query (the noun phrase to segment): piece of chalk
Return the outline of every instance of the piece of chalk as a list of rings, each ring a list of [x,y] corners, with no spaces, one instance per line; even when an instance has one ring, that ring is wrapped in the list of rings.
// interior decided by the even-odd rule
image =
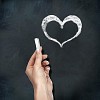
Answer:
[[[35,39],[36,50],[39,50],[40,48],[40,43],[39,38],[35,38],[34,41]]]

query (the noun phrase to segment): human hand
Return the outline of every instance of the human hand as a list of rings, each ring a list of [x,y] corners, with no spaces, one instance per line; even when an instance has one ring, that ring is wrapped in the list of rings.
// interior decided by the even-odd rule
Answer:
[[[49,61],[45,60],[47,57],[46,53],[45,55],[42,55],[42,51],[41,53],[42,49],[42,46],[40,49],[41,50],[36,50],[32,56],[31,57],[27,65],[26,70],[25,72],[32,84],[34,88],[34,89],[38,87],[41,88],[41,86],[45,87],[47,89],[48,95],[49,93],[52,97],[53,96],[52,93],[53,88],[52,81],[50,78],[49,74],[50,68],[48,65],[49,65]]]

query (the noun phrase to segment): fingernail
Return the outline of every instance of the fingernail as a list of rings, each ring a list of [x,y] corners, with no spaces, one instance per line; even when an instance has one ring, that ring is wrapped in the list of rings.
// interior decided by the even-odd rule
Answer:
[[[42,46],[39,47],[42,49]]]
[[[50,67],[48,65],[47,69],[50,70]]]
[[[49,64],[49,61],[46,61],[47,64]]]

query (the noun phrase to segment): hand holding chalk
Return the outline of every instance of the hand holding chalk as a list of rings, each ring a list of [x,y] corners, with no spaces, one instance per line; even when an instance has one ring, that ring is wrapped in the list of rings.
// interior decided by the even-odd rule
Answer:
[[[29,61],[25,72],[26,72],[26,74],[31,82],[34,88],[34,99],[43,100],[53,100],[53,92],[52,94],[53,87],[52,80],[50,78],[49,74],[50,70],[49,61],[46,60],[47,56],[47,54],[42,54],[42,48],[40,46],[40,42],[38,38],[33,39],[35,40],[36,50],[31,57]],[[37,52],[38,51],[40,52]]]

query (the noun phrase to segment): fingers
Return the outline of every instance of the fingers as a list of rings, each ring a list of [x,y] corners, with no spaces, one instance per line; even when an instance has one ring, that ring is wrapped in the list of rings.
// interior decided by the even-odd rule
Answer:
[[[46,74],[49,75],[50,70],[50,66],[46,66],[45,69]]]
[[[47,66],[45,68],[46,77],[48,78],[49,76],[50,68],[51,67]]]
[[[47,80],[50,79],[49,72],[50,72],[50,68],[51,67],[47,66],[46,65],[45,70]]]
[[[34,66],[41,67],[42,57],[42,47],[38,50],[36,50],[36,57],[35,61]]]
[[[46,66],[50,64],[49,61],[45,60],[42,62],[43,67],[44,66]]]
[[[33,66],[35,62],[36,54],[36,50],[31,57],[28,63],[28,66]],[[47,56],[49,55],[45,54],[41,56],[43,57],[42,58],[43,60],[47,58]]]
[[[42,55],[42,46],[39,51],[35,51],[31,57],[27,65],[27,69],[28,69],[34,66],[38,66],[41,67],[41,61],[43,66],[47,66],[49,63],[50,62],[44,60],[49,56],[46,54]]]
[[[49,55],[45,54],[41,56],[43,57],[42,58],[43,60],[47,58],[48,56]]]
[[[34,64],[36,55],[36,50],[31,57],[28,63],[28,66],[32,66]]]

